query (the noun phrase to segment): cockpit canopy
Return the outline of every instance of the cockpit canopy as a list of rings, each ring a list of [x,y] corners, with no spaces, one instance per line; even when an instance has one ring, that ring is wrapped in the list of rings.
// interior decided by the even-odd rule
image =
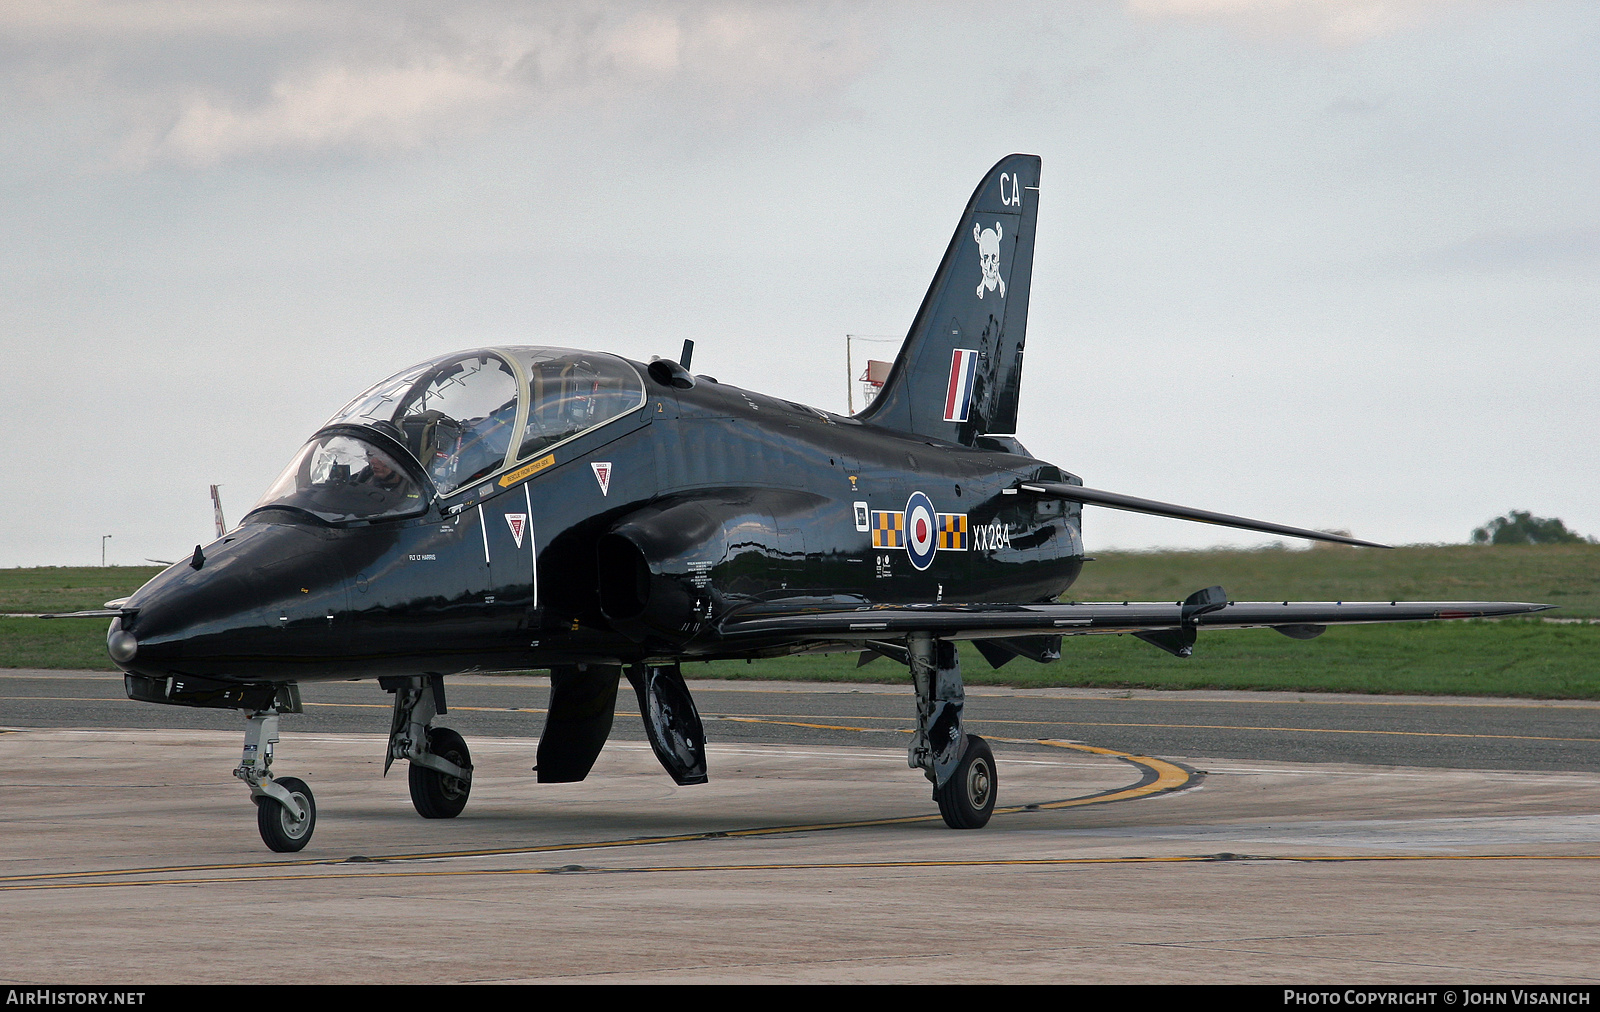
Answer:
[[[297,510],[333,523],[403,517],[423,512],[428,502],[416,480],[395,459],[372,443],[346,432],[320,434],[304,446],[255,508],[273,506]]]
[[[408,450],[440,496],[448,496],[478,481],[644,405],[646,391],[635,367],[612,355],[553,348],[527,347],[488,349],[444,356],[403,371],[369,388],[334,415],[300,453],[256,507],[281,506],[301,509],[327,521],[389,518],[424,509],[424,494],[409,476],[400,502],[373,495],[371,475],[391,459],[374,445],[347,432],[334,436],[325,431],[334,426],[363,426],[384,434]],[[395,466],[394,473],[411,470]]]

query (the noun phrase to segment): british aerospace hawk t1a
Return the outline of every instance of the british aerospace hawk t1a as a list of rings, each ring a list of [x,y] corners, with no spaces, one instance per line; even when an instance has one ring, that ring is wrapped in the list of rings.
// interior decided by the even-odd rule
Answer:
[[[1078,477],[1030,455],[1016,437],[1041,160],[1013,154],[992,167],[970,199],[879,396],[861,413],[847,417],[692,374],[689,355],[640,363],[605,353],[546,347],[491,347],[439,356],[377,383],[338,411],[309,440],[237,528],[163,571],[129,598],[109,604],[108,649],[135,701],[243,710],[247,732],[237,776],[250,786],[264,842],[279,852],[304,848],[316,825],[314,794],[302,780],[272,773],[280,714],[300,711],[300,683],[369,677],[394,696],[386,764],[407,759],[412,800],[423,818],[451,818],[464,810],[475,774],[466,742],[434,719],[445,712],[447,677],[465,671],[549,669],[552,695],[536,758],[539,782],[584,780],[609,734],[621,677],[633,685],[655,755],[679,785],[707,780],[704,732],[679,663],[832,650],[872,651],[909,666],[918,713],[908,764],[926,774],[945,822],[958,829],[985,826],[995,805],[998,779],[989,745],[963,730],[963,692],[955,640],[969,639],[996,666],[1015,656],[1054,660],[1064,636],[1126,632],[1185,657],[1202,629],[1269,627],[1305,639],[1333,624],[1511,615],[1543,606],[1492,602],[1236,602],[1214,586],[1177,603],[1058,603],[1085,563],[1080,518],[1086,504],[1360,546],[1365,541],[1085,488]]]

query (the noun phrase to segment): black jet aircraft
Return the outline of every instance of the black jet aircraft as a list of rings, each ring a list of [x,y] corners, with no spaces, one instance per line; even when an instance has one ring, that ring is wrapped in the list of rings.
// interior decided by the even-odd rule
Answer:
[[[447,354],[407,369],[355,397],[314,434],[236,529],[168,568],[128,598],[109,604],[108,649],[135,701],[243,710],[247,732],[237,776],[249,785],[266,845],[281,852],[304,848],[316,825],[314,794],[302,780],[271,772],[280,714],[300,712],[300,683],[371,678],[394,697],[386,764],[407,759],[412,800],[423,818],[451,818],[464,810],[475,774],[466,742],[434,718],[446,713],[446,677],[468,671],[549,669],[552,693],[536,759],[539,782],[583,781],[609,735],[621,676],[633,685],[655,755],[679,785],[707,780],[705,735],[679,663],[848,650],[908,665],[918,713],[908,764],[924,773],[951,828],[982,828],[995,806],[998,777],[989,745],[963,730],[963,692],[955,641],[967,639],[995,666],[1017,656],[1053,660],[1065,635],[1130,633],[1178,656],[1188,656],[1200,629],[1267,627],[1304,640],[1333,624],[1511,615],[1543,606],[1492,602],[1236,602],[1215,586],[1177,602],[1058,603],[1085,564],[1080,515],[1086,504],[1360,546],[1370,542],[1085,488],[1078,477],[1030,455],[1015,436],[1035,236],[1040,159],[1018,153],[992,167],[970,199],[879,396],[857,416],[843,416],[691,373],[689,353],[644,364],[609,354],[549,347],[495,347]]]

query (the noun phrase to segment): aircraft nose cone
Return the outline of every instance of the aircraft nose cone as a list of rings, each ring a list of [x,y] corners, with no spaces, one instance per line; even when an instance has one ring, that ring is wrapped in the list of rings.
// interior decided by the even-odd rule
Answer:
[[[333,536],[308,525],[248,524],[232,536],[205,548],[206,564],[198,570],[186,564],[169,567],[130,598],[107,635],[107,648],[112,660],[127,673],[155,678],[180,675],[241,680],[283,679],[287,664],[302,675],[321,672],[342,646],[334,618],[348,611],[347,582]]]
[[[131,662],[137,654],[139,645],[135,636],[121,628],[121,618],[117,618],[112,621],[107,638],[107,648],[112,659],[120,664]]]

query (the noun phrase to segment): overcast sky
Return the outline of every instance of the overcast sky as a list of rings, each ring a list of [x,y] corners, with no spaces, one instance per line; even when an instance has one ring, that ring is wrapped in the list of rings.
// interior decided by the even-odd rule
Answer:
[[[452,350],[496,343],[575,345],[647,359],[695,338],[697,372],[833,410],[846,407],[845,334],[904,334],[973,186],[1012,150],[1044,157],[1020,437],[1031,450],[1102,488],[1395,543],[1458,542],[1490,518],[1517,507],[1599,534],[1600,4],[1477,0],[1084,0],[1039,4],[637,4],[205,2],[0,2],[0,416],[6,436],[0,566],[98,563],[104,533],[111,563],[177,558],[212,536],[207,484],[220,483],[230,525],[256,500],[307,436],[354,393],[406,365]],[[1264,544],[1253,535],[1087,508],[1088,549]]]

